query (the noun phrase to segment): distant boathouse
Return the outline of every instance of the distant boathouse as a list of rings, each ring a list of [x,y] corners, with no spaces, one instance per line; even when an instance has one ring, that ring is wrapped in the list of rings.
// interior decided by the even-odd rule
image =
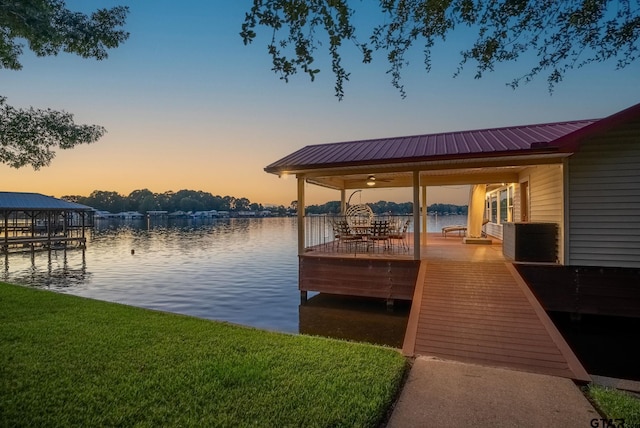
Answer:
[[[86,243],[85,232],[87,228],[92,227],[94,211],[91,207],[35,193],[7,192],[0,192],[0,252],[5,253],[17,251],[44,249],[66,248],[71,246],[84,247]]]

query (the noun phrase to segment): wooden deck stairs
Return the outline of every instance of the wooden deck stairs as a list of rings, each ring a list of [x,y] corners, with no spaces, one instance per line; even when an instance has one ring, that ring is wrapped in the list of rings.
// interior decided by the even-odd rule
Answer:
[[[425,355],[495,367],[500,367],[569,378],[579,381],[590,381],[590,377],[543,309],[513,266],[505,261],[493,260],[480,262],[428,258],[422,261],[403,348],[405,355]]]

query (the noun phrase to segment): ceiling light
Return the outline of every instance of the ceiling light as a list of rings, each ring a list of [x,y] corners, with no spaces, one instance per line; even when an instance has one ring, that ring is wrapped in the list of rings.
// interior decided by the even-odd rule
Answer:
[[[374,186],[376,184],[375,181],[375,177],[372,175],[371,174],[368,178],[367,183],[365,183],[369,186]]]

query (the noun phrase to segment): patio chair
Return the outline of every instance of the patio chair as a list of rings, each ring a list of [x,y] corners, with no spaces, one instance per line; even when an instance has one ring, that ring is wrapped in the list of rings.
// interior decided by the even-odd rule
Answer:
[[[408,252],[409,246],[407,240],[407,233],[408,229],[411,219],[407,219],[404,223],[399,229],[400,230],[393,231],[389,234],[389,238],[392,250],[393,248],[393,241],[399,241],[399,245],[401,246],[402,250]]]
[[[340,231],[339,229],[338,220],[334,218],[329,217],[328,219],[328,223],[331,228],[332,232],[332,238],[331,243],[334,250],[337,245],[338,245],[340,236]]]
[[[389,233],[389,222],[385,220],[376,220],[372,222],[370,232],[368,239],[371,243],[374,251],[381,243],[384,245],[384,250],[389,249],[390,242]]]
[[[462,236],[466,235],[467,227],[466,225],[453,225],[449,226],[446,226],[442,228],[442,235],[446,238],[448,233],[458,232],[458,236]]]
[[[348,250],[351,244],[357,243],[362,241],[362,237],[353,233],[352,232],[350,226],[346,220],[339,220],[334,223],[335,227],[334,229],[334,233],[337,239],[337,250],[340,251],[341,244],[344,244]]]
[[[458,236],[466,236],[467,229],[467,225],[452,225],[450,226],[446,226],[442,228],[442,234],[445,238],[446,237],[448,233],[457,232],[458,232]],[[489,221],[488,219],[484,219],[482,224],[483,228]],[[482,235],[486,237],[486,234],[483,229]]]
[[[368,227],[373,219],[373,212],[369,206],[365,204],[361,204],[355,205],[349,207],[345,213],[345,217],[349,224],[351,226]]]

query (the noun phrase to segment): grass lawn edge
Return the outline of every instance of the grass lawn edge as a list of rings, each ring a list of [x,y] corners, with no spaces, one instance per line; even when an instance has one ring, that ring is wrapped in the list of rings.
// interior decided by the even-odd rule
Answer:
[[[165,425],[265,425],[378,426],[387,420],[399,396],[411,363],[396,349],[317,337],[272,332],[192,317],[99,301],[50,291],[0,283],[0,303],[3,309],[0,319],[0,374],[8,383],[3,398],[3,423],[24,425],[79,424],[131,424],[152,425],[159,422]]]

